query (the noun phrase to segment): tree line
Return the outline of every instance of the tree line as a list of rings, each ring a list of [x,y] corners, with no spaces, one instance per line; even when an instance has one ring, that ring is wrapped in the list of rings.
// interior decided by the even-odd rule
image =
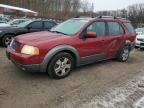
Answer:
[[[102,16],[100,15],[109,16],[114,16],[126,18],[130,20],[133,24],[135,27],[140,26],[144,26],[144,4],[142,3],[138,4],[131,5],[124,9],[113,11],[103,11],[97,12],[93,15],[96,16]]]
[[[0,0],[0,3],[9,5],[16,6],[24,8],[30,9],[39,13],[39,16],[44,17],[55,18],[66,19],[74,16],[78,16],[80,12],[81,13],[92,13],[94,9],[94,7],[93,3],[91,3],[86,0]]]

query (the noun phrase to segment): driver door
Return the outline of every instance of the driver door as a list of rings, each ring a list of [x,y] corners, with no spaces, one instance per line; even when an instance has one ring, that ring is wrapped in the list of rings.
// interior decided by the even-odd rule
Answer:
[[[95,61],[98,61],[102,59],[105,59],[105,54],[106,56],[105,52],[106,48],[105,39],[107,33],[106,30],[107,32],[106,27],[106,23],[103,21],[98,21],[93,23],[87,27],[85,32],[87,32],[83,34],[85,34],[90,31],[95,32],[97,36],[96,38],[87,38],[83,40],[82,39],[80,43],[80,47],[79,49],[81,53],[82,54],[80,54],[82,58],[82,62],[87,62],[87,63]]]

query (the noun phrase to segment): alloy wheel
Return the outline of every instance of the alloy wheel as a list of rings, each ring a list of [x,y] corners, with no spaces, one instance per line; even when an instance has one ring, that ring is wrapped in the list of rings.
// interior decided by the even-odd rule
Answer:
[[[54,68],[55,74],[59,76],[63,76],[70,72],[72,65],[70,60],[68,60],[70,59],[66,57],[62,57],[56,61]]]

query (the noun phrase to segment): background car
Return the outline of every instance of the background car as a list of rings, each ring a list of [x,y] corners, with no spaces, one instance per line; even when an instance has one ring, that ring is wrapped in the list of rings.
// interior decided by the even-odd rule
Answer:
[[[135,30],[137,35],[136,36],[136,41],[135,39],[136,44],[135,48],[144,48],[144,28],[138,28]]]
[[[1,42],[3,46],[8,46],[10,44],[12,37],[16,37],[15,36],[27,33],[42,31],[48,31],[53,27],[58,24],[56,24],[56,23],[52,21],[42,20],[30,20],[28,21],[27,21],[23,23],[21,23],[15,26],[5,27],[1,27],[0,30],[0,42]]]
[[[12,20],[6,23],[0,24],[0,27],[7,27],[12,26],[16,26],[21,23],[28,21],[30,19],[15,19],[13,20]]]
[[[144,28],[139,28],[135,29],[135,30],[137,34],[138,35],[142,35],[140,34],[144,33]]]
[[[144,48],[144,32],[142,33],[141,33],[136,36],[136,46],[134,47],[139,48]]]
[[[1,15],[0,16],[0,21],[5,22],[5,23],[9,21],[9,18],[5,16]]]

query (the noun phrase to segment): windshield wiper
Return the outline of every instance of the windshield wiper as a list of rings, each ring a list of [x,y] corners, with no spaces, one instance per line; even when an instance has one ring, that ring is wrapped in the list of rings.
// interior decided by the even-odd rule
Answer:
[[[50,31],[52,32],[61,34],[66,35],[68,34],[62,33],[64,32],[54,31]]]

